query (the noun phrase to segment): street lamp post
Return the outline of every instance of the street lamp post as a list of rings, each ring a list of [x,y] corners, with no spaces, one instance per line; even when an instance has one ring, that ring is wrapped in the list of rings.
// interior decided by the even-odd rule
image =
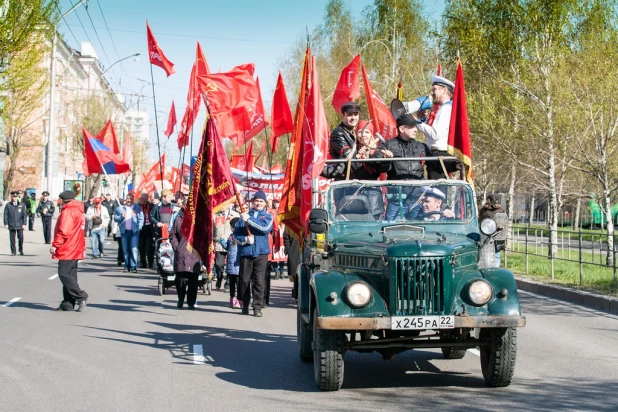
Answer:
[[[102,76],[106,73],[113,67],[118,63],[133,57],[137,57],[140,56],[140,53],[135,53],[135,54],[128,56],[119,60],[115,62],[100,75]],[[136,60],[138,60],[137,58]]]
[[[50,110],[48,127],[47,156],[46,172],[47,176],[46,183],[46,190],[53,193],[53,159],[54,145],[55,99],[55,82],[56,66],[55,62],[56,58],[57,26],[62,19],[75,10],[84,3],[87,8],[87,0],[79,0],[74,6],[62,15],[56,24],[54,24],[54,32],[52,42],[51,66],[50,103]]]

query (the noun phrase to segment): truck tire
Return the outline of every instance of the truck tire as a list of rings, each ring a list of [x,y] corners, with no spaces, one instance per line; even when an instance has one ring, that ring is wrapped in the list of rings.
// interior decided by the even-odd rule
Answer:
[[[314,309],[313,326],[313,351],[314,373],[316,383],[321,391],[336,391],[340,389],[343,383],[344,373],[343,343],[344,337],[342,332],[334,330],[325,330],[317,328],[317,319],[318,315],[317,308]]]
[[[488,341],[489,345],[480,346],[480,357],[483,376],[488,386],[495,387],[505,387],[510,385],[514,372],[516,360],[517,344],[517,332],[516,328],[488,328],[481,331],[481,340]]]
[[[311,325],[305,322],[302,317],[300,308],[297,308],[297,345],[300,358],[304,362],[313,362],[313,356],[312,349],[311,345],[313,340]]]
[[[466,349],[464,348],[450,347],[444,347],[442,348],[441,349],[443,354],[446,359],[463,359],[466,353]]]

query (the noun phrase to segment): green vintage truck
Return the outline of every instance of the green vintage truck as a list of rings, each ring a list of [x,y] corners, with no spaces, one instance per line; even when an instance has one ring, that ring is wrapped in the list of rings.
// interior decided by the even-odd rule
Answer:
[[[479,222],[472,188],[466,182],[454,180],[420,181],[353,181],[333,182],[314,204],[309,220],[310,239],[305,242],[303,261],[296,272],[298,293],[297,334],[299,355],[303,361],[314,362],[315,381],[321,390],[339,390],[343,382],[345,351],[378,352],[387,360],[406,350],[424,348],[440,348],[446,359],[462,359],[469,348],[479,348],[483,376],[488,386],[508,386],[513,376],[517,346],[517,328],[526,325],[521,312],[515,279],[509,270],[491,267],[496,254],[494,242],[506,236],[506,219],[498,216]]]

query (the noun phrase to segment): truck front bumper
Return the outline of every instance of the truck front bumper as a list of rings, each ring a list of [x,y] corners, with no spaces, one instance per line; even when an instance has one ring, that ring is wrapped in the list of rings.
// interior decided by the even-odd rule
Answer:
[[[364,318],[354,317],[317,317],[317,325],[320,329],[333,330],[391,330],[391,317]],[[455,328],[491,328],[514,327],[522,327],[526,325],[526,318],[522,316],[455,316]]]

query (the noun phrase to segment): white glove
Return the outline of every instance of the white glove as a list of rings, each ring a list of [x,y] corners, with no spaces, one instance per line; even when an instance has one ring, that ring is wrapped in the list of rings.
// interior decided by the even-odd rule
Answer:
[[[250,216],[248,213],[243,213],[242,212],[241,217],[244,222],[247,222],[249,220]]]
[[[255,244],[254,243],[254,237],[252,236],[248,236],[246,237],[246,241],[245,243],[249,245]]]

